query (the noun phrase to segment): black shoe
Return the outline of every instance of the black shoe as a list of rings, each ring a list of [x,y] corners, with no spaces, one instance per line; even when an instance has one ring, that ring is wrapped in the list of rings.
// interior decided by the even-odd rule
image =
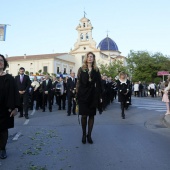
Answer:
[[[63,110],[66,110],[64,107]]]
[[[58,108],[58,110],[61,110],[61,108]]]
[[[85,144],[86,144],[86,135],[83,135],[82,139],[82,143]]]
[[[71,114],[67,114],[67,116],[71,116]]]
[[[52,112],[52,109],[49,109],[50,112]]]
[[[90,135],[87,135],[87,139],[88,143],[93,144],[93,141]]]
[[[23,116],[24,115],[19,115],[19,118],[22,118]]]
[[[7,157],[6,150],[0,150],[0,159],[6,159]]]
[[[73,115],[76,115],[76,113],[73,113]]]
[[[25,119],[29,119],[28,115],[25,115]]]
[[[45,110],[42,110],[42,112],[45,112]]]
[[[122,117],[122,119],[125,119],[125,114],[123,114]]]

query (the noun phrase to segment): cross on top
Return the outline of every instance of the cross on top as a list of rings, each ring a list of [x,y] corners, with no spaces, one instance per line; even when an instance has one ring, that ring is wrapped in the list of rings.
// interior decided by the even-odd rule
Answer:
[[[86,17],[86,15],[87,15],[85,11],[84,12],[84,17]]]
[[[107,33],[107,37],[108,37],[108,33],[111,32],[107,30],[106,33]]]

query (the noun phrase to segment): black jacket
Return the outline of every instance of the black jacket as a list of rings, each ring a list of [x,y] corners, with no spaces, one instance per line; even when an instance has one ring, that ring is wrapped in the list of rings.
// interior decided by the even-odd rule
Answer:
[[[19,75],[15,77],[15,80],[17,85],[18,91],[22,91],[29,92],[29,87],[31,86],[31,82],[29,76],[25,75],[24,75],[22,84],[20,80],[20,75]]]
[[[10,117],[10,113],[9,109],[13,110],[14,108],[18,108],[20,104],[19,99],[19,93],[17,88],[15,79],[10,75],[8,73],[6,76],[5,74],[4,87],[3,85],[4,93],[4,102],[2,103],[0,103],[0,130],[5,129],[11,128],[14,127],[14,117]]]
[[[76,87],[77,79],[75,77],[75,82],[72,81],[72,78],[69,78],[67,81],[67,90],[68,94],[72,93],[72,89],[73,91]]]
[[[48,81],[48,84],[46,86],[46,81],[45,79],[42,83],[42,88],[43,92],[48,91],[48,93],[51,93],[51,91],[53,87],[52,86],[52,82],[50,78]]]

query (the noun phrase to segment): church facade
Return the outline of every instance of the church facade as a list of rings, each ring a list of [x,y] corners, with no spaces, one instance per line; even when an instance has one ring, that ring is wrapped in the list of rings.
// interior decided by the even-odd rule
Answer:
[[[15,75],[17,75],[18,71],[20,67],[24,67],[27,71],[34,74],[41,70],[43,74],[44,73],[66,74],[70,74],[71,71],[74,71],[76,74],[78,70],[82,65],[85,54],[90,51],[94,53],[96,57],[97,64],[109,64],[114,61],[119,60],[121,61],[123,65],[126,65],[126,58],[120,55],[121,53],[118,48],[117,44],[110,38],[108,36],[101,41],[97,46],[92,36],[92,32],[93,28],[91,21],[84,16],[80,21],[79,25],[76,28],[76,29],[78,33],[78,37],[73,49],[68,53],[43,54],[41,55],[26,55],[22,56],[8,57],[7,59],[9,63],[9,67],[7,70],[8,73]]]

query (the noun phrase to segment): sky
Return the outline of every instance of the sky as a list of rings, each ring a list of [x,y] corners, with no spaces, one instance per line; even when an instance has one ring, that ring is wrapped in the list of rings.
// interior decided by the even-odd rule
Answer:
[[[76,28],[84,14],[84,9],[87,14],[86,16],[91,22],[94,28],[92,36],[98,46],[101,40],[105,38],[107,34],[107,29],[109,32],[109,37],[115,41],[122,55],[127,56],[130,50],[146,50],[152,53],[159,52],[169,56],[170,54],[170,0],[94,0],[0,0],[0,24],[11,24],[7,28],[6,41],[0,41],[0,53],[5,55],[12,56],[24,55],[57,53],[68,52],[74,47],[74,43],[77,41],[78,35]]]

